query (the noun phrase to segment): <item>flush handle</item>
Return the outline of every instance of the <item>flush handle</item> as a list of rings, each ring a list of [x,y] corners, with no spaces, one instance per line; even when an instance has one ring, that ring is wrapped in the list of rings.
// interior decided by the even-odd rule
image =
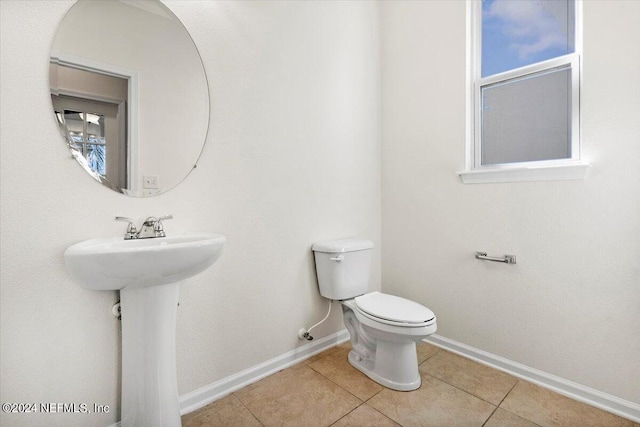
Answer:
[[[342,262],[344,259],[344,255],[337,255],[339,256],[330,258],[330,260],[338,262]]]

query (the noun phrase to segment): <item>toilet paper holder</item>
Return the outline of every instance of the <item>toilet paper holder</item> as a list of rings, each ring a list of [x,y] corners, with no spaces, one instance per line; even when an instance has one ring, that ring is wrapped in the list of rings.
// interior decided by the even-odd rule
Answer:
[[[498,257],[488,256],[486,252],[478,251],[476,252],[475,253],[475,258],[477,259],[496,262],[500,262],[510,264],[516,264],[516,256],[514,255],[505,255],[502,257]]]

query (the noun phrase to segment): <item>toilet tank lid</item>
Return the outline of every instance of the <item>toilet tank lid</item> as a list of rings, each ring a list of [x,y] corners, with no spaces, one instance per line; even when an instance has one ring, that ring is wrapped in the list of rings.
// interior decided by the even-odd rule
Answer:
[[[373,242],[369,240],[363,239],[350,238],[348,239],[331,240],[314,243],[312,246],[312,250],[316,252],[337,253],[350,252],[364,250],[373,248]]]

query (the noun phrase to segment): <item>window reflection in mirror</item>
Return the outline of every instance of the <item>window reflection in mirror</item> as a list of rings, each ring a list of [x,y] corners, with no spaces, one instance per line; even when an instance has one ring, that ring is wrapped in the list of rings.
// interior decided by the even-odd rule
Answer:
[[[68,67],[52,64],[52,88],[55,81],[56,93],[51,95],[55,114],[62,135],[71,150],[76,152],[75,158],[83,157],[87,162],[82,165],[89,168],[94,172],[93,176],[112,188],[127,188],[127,163],[126,114],[128,83],[126,79]]]

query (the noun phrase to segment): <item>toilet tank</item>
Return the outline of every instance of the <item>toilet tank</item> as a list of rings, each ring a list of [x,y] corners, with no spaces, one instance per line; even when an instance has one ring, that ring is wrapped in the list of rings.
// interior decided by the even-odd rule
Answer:
[[[370,276],[373,244],[371,241],[362,239],[344,239],[319,242],[312,244],[320,293],[323,297],[333,300],[343,300],[350,299],[368,292]]]

